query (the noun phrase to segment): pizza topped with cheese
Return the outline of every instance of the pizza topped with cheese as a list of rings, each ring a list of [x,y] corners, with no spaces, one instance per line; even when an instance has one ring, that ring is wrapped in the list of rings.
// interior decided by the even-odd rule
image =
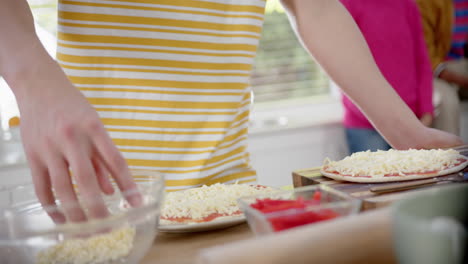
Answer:
[[[332,161],[326,158],[321,170],[322,175],[337,180],[368,183],[373,182],[375,183],[382,182],[403,181],[428,178],[445,175],[460,171],[466,167],[468,163],[468,159],[457,151],[452,149],[444,150],[440,149],[422,150],[411,149],[402,151],[391,149],[387,151],[378,151],[374,152],[368,151],[355,153],[339,161]]]
[[[273,188],[260,185],[234,184],[229,185],[217,183],[217,184],[175,192],[170,192],[166,194],[160,218],[161,224],[176,224],[197,223],[208,222],[225,218],[239,216],[243,215],[237,203],[237,199],[241,197],[254,195],[267,194],[276,190]]]

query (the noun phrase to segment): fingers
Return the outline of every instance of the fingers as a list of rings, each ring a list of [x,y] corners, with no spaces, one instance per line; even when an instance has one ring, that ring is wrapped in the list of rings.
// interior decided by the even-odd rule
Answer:
[[[439,130],[431,128],[427,128],[427,136],[423,137],[426,141],[423,146],[423,148],[447,148],[459,146],[464,144],[464,143],[461,138],[455,135]]]
[[[44,156],[48,169],[39,161],[30,158],[30,165],[36,193],[40,202],[54,222],[58,224],[63,224],[68,220],[74,222],[86,221],[87,217],[80,204],[73,186],[68,164],[62,154],[50,146]],[[101,161],[96,161],[95,167],[90,160],[86,164],[86,157],[89,157],[82,148],[76,146],[73,148],[68,146],[68,149],[76,149],[77,151],[72,152],[67,155],[75,175],[84,205],[89,210],[89,216],[93,218],[102,218],[108,215],[107,209],[100,194],[100,186],[104,193],[113,193],[113,188],[109,180],[107,171]],[[56,198],[61,201],[61,206],[63,213],[58,210],[55,202],[54,193],[54,189]],[[95,169],[97,174],[94,173]]]
[[[101,190],[106,194],[110,195],[114,193],[114,189],[110,181],[109,177],[110,175],[105,166],[104,162],[98,153],[95,153],[96,157],[92,159],[94,169],[95,169],[96,174],[98,182],[99,185]]]
[[[455,135],[442,131],[436,131],[439,132],[439,136],[437,144],[438,146],[436,147],[452,147],[462,145],[464,144],[461,138]]]
[[[66,217],[57,209],[54,196],[52,192],[51,182],[46,168],[40,164],[40,162],[35,160],[29,159],[29,166],[31,170],[33,182],[34,184],[35,192],[41,204],[47,213],[56,224],[62,224],[66,222]]]
[[[99,119],[98,115],[83,95],[65,78],[59,78],[59,83],[44,84],[44,91],[36,94],[37,99],[21,105],[22,122],[21,131],[25,146],[29,147],[30,153],[40,153],[40,162],[30,163],[34,176],[36,191],[41,202],[44,206],[55,205],[54,195],[65,206],[63,212],[66,216],[51,214],[58,220],[69,219],[73,221],[80,221],[90,218],[108,216],[108,211],[104,202],[102,193],[110,193],[114,191],[107,176],[109,172],[113,173],[121,191],[137,189],[124,162],[112,162],[120,154],[112,143]],[[113,147],[111,151],[103,150],[94,143],[103,141],[99,138],[104,138],[109,146]],[[77,183],[77,190],[74,189],[73,183]],[[67,207],[66,205],[80,205],[84,207],[74,206]],[[111,159],[104,156],[110,153]],[[93,140],[96,133],[98,140]],[[43,117],[39,121],[36,116]],[[103,156],[94,161],[99,155]],[[60,79],[65,82],[60,83]]]
[[[108,170],[112,175],[118,185],[120,190],[126,194],[126,198],[130,205],[137,207],[142,204],[142,198],[131,175],[126,162],[123,156],[118,150],[105,130],[102,124],[95,124],[92,128],[93,141]]]
[[[57,197],[61,202],[63,210],[68,220],[75,222],[79,222],[86,221],[87,219],[86,215],[82,209],[78,201],[72,182],[69,172],[68,167],[64,159],[61,154],[56,151],[52,151],[47,159],[52,185],[55,191]]]
[[[430,127],[433,121],[433,118],[431,114],[425,114],[421,116],[420,120],[425,126]]]
[[[458,136],[454,136],[453,140],[452,147],[455,146],[460,146],[465,144],[463,140],[459,137]]]
[[[68,148],[67,158],[73,173],[73,177],[76,181],[81,200],[84,206],[88,210],[90,218],[102,218],[107,217],[109,213],[102,197],[99,183],[93,166],[91,160],[91,154],[87,149],[85,144],[76,144],[73,148]]]
[[[61,127],[58,140],[61,142],[61,146],[60,146],[63,156],[72,172],[73,178],[76,182],[81,204],[87,211],[89,218],[102,218],[107,217],[109,213],[103,199],[97,177],[95,169],[92,162],[93,156],[93,147],[89,135],[84,131],[71,124],[65,124]],[[82,123],[87,124],[84,119]],[[68,175],[67,180],[71,179]]]

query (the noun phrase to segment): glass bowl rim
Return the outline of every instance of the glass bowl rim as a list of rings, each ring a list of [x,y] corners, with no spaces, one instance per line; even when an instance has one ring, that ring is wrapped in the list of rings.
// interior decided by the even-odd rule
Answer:
[[[154,185],[159,193],[159,198],[144,204],[138,207],[132,207],[120,214],[114,215],[110,215],[104,218],[92,219],[82,222],[69,222],[62,224],[56,224],[49,228],[45,228],[41,230],[28,230],[25,235],[11,237],[7,235],[5,239],[0,237],[0,241],[8,241],[9,243],[15,240],[21,240],[33,237],[58,234],[63,233],[83,233],[83,230],[89,231],[103,229],[109,227],[122,226],[130,216],[136,216],[147,213],[162,207],[164,196],[165,183],[163,174],[156,171],[132,169],[129,171],[148,172],[152,174],[150,181],[142,182],[136,182],[137,186],[146,185]],[[26,216],[21,216],[16,213],[18,210],[11,207],[0,207],[0,222],[7,224]],[[25,183],[2,187],[0,189],[0,193],[7,192],[13,192],[17,190],[28,188],[34,190],[34,183]],[[120,197],[127,197],[134,194],[137,190],[132,190],[121,192],[113,181],[113,184],[116,194]],[[37,202],[43,211],[52,210],[58,210],[61,202],[57,201],[57,205],[43,207],[38,200]],[[73,206],[77,205],[75,202]]]

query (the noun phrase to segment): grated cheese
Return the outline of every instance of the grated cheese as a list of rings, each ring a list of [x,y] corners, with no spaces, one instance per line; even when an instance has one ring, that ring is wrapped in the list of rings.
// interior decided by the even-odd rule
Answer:
[[[464,156],[460,155],[458,151],[452,149],[448,150],[437,149],[425,150],[417,150],[413,149],[402,151],[391,149],[387,151],[378,151],[374,152],[368,151],[355,153],[339,161],[332,161],[326,157],[323,165],[323,169],[329,172],[335,171],[342,175],[382,177],[385,175],[391,175],[395,174],[401,176],[418,173],[437,171],[451,167],[461,161],[456,160],[461,158],[467,160]]]
[[[37,264],[89,264],[106,263],[117,260],[128,255],[133,247],[133,242],[135,234],[135,228],[125,227],[105,234],[98,235],[84,239],[69,239],[42,251],[37,256]]]
[[[237,199],[244,196],[249,196],[253,195],[270,193],[276,190],[269,187],[259,188],[251,185],[243,184],[237,184],[227,185],[218,183],[210,186],[205,185],[201,187],[176,192],[166,193],[165,200],[162,210],[161,216],[164,218],[189,218],[195,220],[201,220],[213,214],[231,215],[240,211],[240,209],[237,203]]]

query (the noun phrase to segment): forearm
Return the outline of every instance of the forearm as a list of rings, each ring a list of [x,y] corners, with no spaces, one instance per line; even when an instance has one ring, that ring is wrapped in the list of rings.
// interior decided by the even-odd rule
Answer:
[[[346,10],[338,1],[322,0],[298,0],[294,1],[283,1],[290,13],[290,17],[296,28],[306,49],[312,54],[325,70],[344,91],[360,108],[374,125],[394,148],[405,148],[416,145],[413,140],[417,140],[417,132],[423,126],[416,117],[387,82],[378,69],[363,37],[358,28]]]
[[[32,85],[34,77],[43,74],[38,72],[51,65],[55,72],[58,72],[57,67],[45,50],[35,32],[33,18],[26,0],[0,0],[0,37],[0,66],[0,74],[8,83],[17,97],[22,97],[22,94],[27,94]]]

